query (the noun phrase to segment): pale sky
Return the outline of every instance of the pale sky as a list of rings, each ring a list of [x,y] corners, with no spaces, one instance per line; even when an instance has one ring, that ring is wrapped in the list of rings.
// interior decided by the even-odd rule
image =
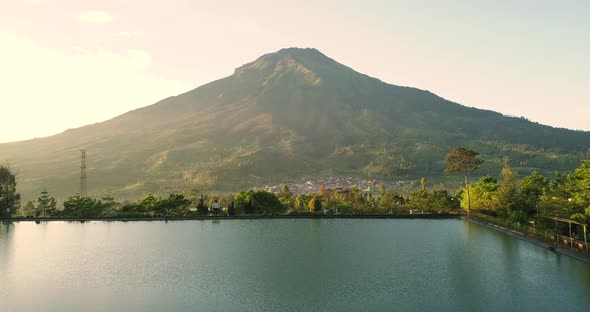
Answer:
[[[52,135],[68,129],[106,120],[132,109],[152,104],[165,97],[182,93],[205,83],[230,75],[236,67],[284,47],[313,47],[353,69],[393,84],[425,89],[464,105],[493,110],[560,127],[590,130],[590,102],[587,94],[590,89],[590,3],[586,0],[519,0],[457,1],[333,0],[313,1],[247,0],[0,0],[0,143]]]

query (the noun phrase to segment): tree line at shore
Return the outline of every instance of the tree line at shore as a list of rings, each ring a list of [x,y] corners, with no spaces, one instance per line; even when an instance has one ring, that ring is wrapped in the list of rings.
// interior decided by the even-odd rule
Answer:
[[[466,186],[452,193],[444,189],[429,188],[425,179],[421,180],[420,186],[405,197],[382,186],[375,192],[369,192],[358,189],[326,189],[323,185],[314,193],[294,195],[285,184],[280,192],[272,193],[261,190],[252,190],[231,194],[205,194],[195,191],[188,194],[170,194],[166,197],[158,197],[150,193],[140,200],[118,202],[111,196],[104,196],[99,199],[77,195],[67,198],[58,210],[57,201],[44,189],[36,202],[29,201],[22,206],[16,188],[16,179],[9,166],[0,166],[0,217],[88,218],[93,217],[183,217],[212,215],[274,215],[283,214],[294,215],[335,214],[358,215],[407,213],[416,211],[420,213],[460,213],[474,211],[520,223],[537,220],[544,216],[555,216],[573,219],[582,223],[590,223],[590,160],[586,160],[575,171],[567,173],[556,172],[552,180],[534,171],[521,179],[507,164],[497,176],[484,175],[476,183],[468,183],[468,176],[478,169],[483,161],[476,152],[465,148],[455,148],[446,156],[447,174],[463,174]]]

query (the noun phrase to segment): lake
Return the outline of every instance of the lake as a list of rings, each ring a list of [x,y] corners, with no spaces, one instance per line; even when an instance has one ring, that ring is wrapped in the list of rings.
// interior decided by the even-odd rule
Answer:
[[[276,219],[272,220],[245,220],[146,222],[96,222],[0,223],[0,311],[335,311],[590,311],[590,265],[463,220],[330,219]]]

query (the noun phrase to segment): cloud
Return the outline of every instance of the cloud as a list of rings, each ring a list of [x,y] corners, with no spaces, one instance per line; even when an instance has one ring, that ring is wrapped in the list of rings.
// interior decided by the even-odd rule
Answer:
[[[141,34],[141,32],[135,31],[121,31],[116,34],[116,35],[122,37],[133,37],[140,36]]]
[[[0,127],[11,131],[0,131],[0,142],[14,141],[55,134],[64,130],[106,120],[133,109],[152,104],[164,98],[184,92],[190,89],[189,85],[179,81],[161,78],[149,72],[153,61],[148,52],[141,50],[129,50],[124,53],[117,53],[107,50],[89,50],[82,47],[73,47],[71,53],[63,53],[40,46],[26,39],[13,34],[0,32],[0,69],[0,85],[3,86],[0,95],[1,115],[11,117],[4,118]]]
[[[113,21],[113,17],[107,13],[102,11],[88,11],[81,14],[76,17],[79,21],[81,21],[89,23],[108,23],[112,21]]]

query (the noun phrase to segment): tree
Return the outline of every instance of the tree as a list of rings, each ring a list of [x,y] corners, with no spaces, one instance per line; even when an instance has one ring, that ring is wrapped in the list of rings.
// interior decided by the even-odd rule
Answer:
[[[448,165],[446,169],[445,168],[445,173],[450,174],[463,174],[464,176],[465,188],[467,189],[468,213],[469,214],[471,207],[471,202],[470,189],[468,186],[468,177],[470,173],[476,170],[480,167],[483,162],[483,160],[478,157],[479,153],[470,149],[461,147],[455,147],[452,151],[445,156],[445,161]]]
[[[296,197],[293,204],[293,210],[299,212],[306,210],[306,206],[309,201],[308,195],[304,194],[303,194],[296,196]]]
[[[541,198],[539,205],[544,214],[569,218],[573,215],[578,214],[584,214],[586,209],[590,207],[590,160],[586,160],[572,173],[564,174],[556,171],[555,177],[546,193]]]
[[[123,217],[144,217],[146,212],[145,207],[141,206],[141,202],[125,202],[127,203],[123,203],[119,211],[116,212],[116,215]]]
[[[383,194],[382,194],[380,198],[379,197],[378,207],[384,212],[393,212],[394,209],[397,210],[404,204],[404,198],[400,195],[394,192],[388,192]]]
[[[293,196],[293,195],[288,186],[287,185],[283,185],[282,189],[281,190],[280,195],[287,196],[285,197],[289,197]]]
[[[235,215],[234,201],[233,203],[233,201],[229,203],[227,207],[227,215],[231,216]]]
[[[585,208],[590,207],[590,160],[585,160],[578,169],[577,168],[571,176],[571,185],[572,201],[581,208]]]
[[[479,182],[467,186],[467,188],[471,190],[468,192],[463,191],[462,194],[461,207],[470,209],[468,205],[477,209],[491,211],[495,211],[498,206],[497,199],[497,192],[499,187],[497,179],[489,175],[486,175],[481,178]],[[470,193],[470,203],[467,197]]]
[[[449,194],[447,190],[438,190],[436,189],[431,192],[429,204],[429,208],[435,211],[440,212],[445,212],[452,209],[460,209],[460,202],[454,197]]]
[[[538,209],[542,196],[548,191],[550,183],[548,179],[535,171],[530,174],[531,175],[525,177],[521,183],[519,191],[524,211],[530,216],[539,213]]]
[[[182,194],[177,194],[171,193],[173,194],[169,194],[168,198],[158,199],[156,207],[156,212],[160,213],[166,216],[182,216],[188,213],[188,208],[191,203],[191,201]]]
[[[155,208],[157,204],[157,200],[159,200],[151,193],[149,193],[140,201],[139,206],[142,207],[138,210],[144,211],[143,212],[154,211]]]
[[[101,199],[104,209],[104,215],[110,217],[114,217],[118,214],[117,208],[120,208],[121,206],[120,204],[116,202],[113,196],[109,194],[105,194],[105,195],[101,197]]]
[[[319,198],[315,197],[314,197],[309,201],[308,206],[310,211],[313,212],[320,212],[322,208],[321,200]]]
[[[205,199],[203,195],[201,195],[198,201],[197,207],[197,213],[201,215],[205,215],[208,214],[208,208],[206,204],[205,206]]]
[[[275,194],[269,192],[263,191],[254,191],[251,196],[251,202],[254,206],[255,211],[258,213],[267,214],[267,213],[274,214],[283,212],[284,208],[280,201],[278,199]]]
[[[16,177],[8,165],[1,165],[0,168],[0,218],[7,218],[12,216],[16,211],[20,205],[20,194],[16,192]]]
[[[250,190],[246,192],[239,192],[234,198],[235,208],[238,213],[245,214],[274,214],[282,212],[285,207],[281,203],[275,194],[261,190]]]
[[[21,215],[29,217],[35,215],[35,210],[36,210],[33,202],[32,201],[28,201],[25,205],[21,211]]]
[[[426,191],[427,185],[426,179],[423,176],[420,181],[421,186],[421,190],[424,191]]]
[[[426,190],[421,188],[421,189],[414,191],[411,193],[409,202],[407,203],[407,207],[408,209],[417,210],[424,210],[429,208],[430,200],[430,195]]]
[[[319,188],[319,195],[325,198],[325,196],[326,198],[329,194],[324,184],[325,183],[322,183]]]
[[[102,203],[89,197],[85,197],[77,195],[70,197],[63,203],[64,209],[60,214],[66,217],[80,217],[84,218],[95,217],[101,217],[103,214],[104,207]]]
[[[349,201],[352,205],[352,213],[356,215],[361,215],[365,213],[367,200],[366,199],[362,191],[360,191],[357,187],[353,187],[347,195],[347,201]]]
[[[109,194],[107,194],[100,198],[103,204],[106,208],[110,208],[114,209],[115,207],[119,205],[115,200],[113,196]]]
[[[381,195],[385,194],[386,190],[385,186],[382,182],[379,186],[379,192]]]
[[[278,198],[282,205],[287,206],[291,206],[291,204],[293,200],[293,195],[291,191],[289,189],[287,185],[283,185],[283,186],[280,193],[278,194]]]
[[[315,196],[314,194],[301,194],[296,196],[292,202],[289,213],[291,213],[295,214],[304,212],[309,210],[308,204],[311,199],[311,198]]]
[[[498,189],[498,203],[505,211],[507,216],[512,216],[517,210],[521,211],[519,188],[517,177],[516,173],[507,165],[505,165],[502,170],[501,175],[502,179],[502,183]]]
[[[41,196],[37,199],[38,204],[36,216],[41,216],[45,217],[55,215],[57,209],[56,208],[57,203],[56,202],[55,198],[49,196],[48,191],[44,188],[41,192]]]
[[[246,213],[248,200],[246,196],[246,192],[241,192],[237,193],[234,197],[234,208],[236,212],[236,214],[240,215]]]

